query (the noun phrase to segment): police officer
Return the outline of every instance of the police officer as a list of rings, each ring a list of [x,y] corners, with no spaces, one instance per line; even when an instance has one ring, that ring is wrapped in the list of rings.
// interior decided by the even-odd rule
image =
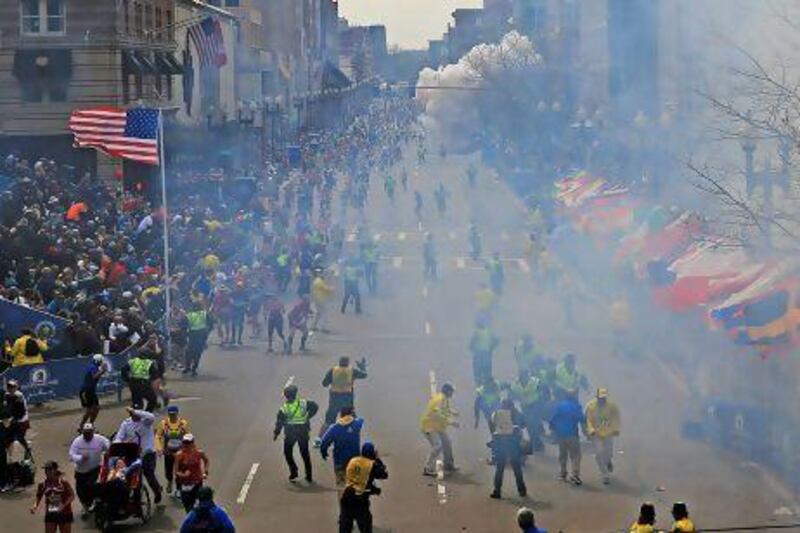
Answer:
[[[359,281],[361,274],[361,265],[359,260],[353,254],[344,262],[343,280],[344,278],[344,295],[340,311],[344,314],[348,304],[351,299],[354,301],[356,315],[361,313],[361,298],[359,285]]]
[[[588,388],[588,382],[585,377],[576,369],[576,359],[574,354],[568,353],[560,363],[555,367],[555,383],[556,393],[562,396],[569,392],[573,392],[577,395],[579,389],[584,389]]]
[[[375,486],[375,480],[388,479],[388,473],[375,448],[371,442],[365,442],[362,446],[361,455],[351,459],[347,466],[345,476],[345,487],[340,500],[339,533],[352,533],[354,521],[362,533],[372,533],[373,529],[369,499],[370,495],[378,495],[382,492],[379,487]]]
[[[135,356],[128,360],[127,364],[122,369],[122,379],[128,383],[131,394],[131,401],[134,409],[140,409],[144,408],[147,411],[152,413],[157,403],[157,398],[152,383],[158,376],[158,368],[153,359],[147,357],[145,353],[138,351]]]
[[[489,275],[489,281],[493,291],[498,295],[502,293],[504,281],[504,270],[500,258],[499,253],[495,252],[491,259],[487,260],[486,269]]]
[[[202,353],[206,347],[208,335],[213,326],[213,319],[199,302],[192,303],[192,309],[186,315],[189,327],[188,336],[188,342],[186,352],[186,360],[183,371],[184,374],[189,373],[193,376],[197,376],[197,370]]]
[[[539,378],[532,376],[528,370],[524,369],[520,371],[518,379],[511,387],[511,392],[514,398],[519,402],[525,426],[527,430],[533,451],[541,451],[545,448],[542,439],[543,430],[542,425],[542,410],[544,401],[542,387]]]
[[[536,359],[538,355],[532,334],[523,334],[514,347],[514,358],[516,362],[518,371],[527,370],[532,374]]]
[[[492,332],[488,325],[488,320],[482,319],[478,321],[476,328],[470,341],[469,348],[473,355],[473,373],[475,384],[481,384],[488,377],[492,377],[492,362],[493,352],[499,343],[498,339]]]
[[[305,478],[308,483],[313,482],[312,471],[309,448],[310,419],[318,412],[318,405],[310,400],[297,398],[298,390],[295,385],[289,385],[284,390],[285,402],[278,412],[272,439],[276,441],[282,430],[284,434],[284,456],[290,471],[289,481],[294,482],[298,476],[298,468],[293,456],[294,445],[297,444],[304,464]]]
[[[521,446],[521,428],[524,424],[522,416],[516,409],[511,399],[504,399],[498,409],[492,414],[491,425],[493,429],[492,436],[492,447],[495,457],[494,489],[490,497],[496,499],[501,498],[502,483],[506,464],[510,463],[514,474],[518,492],[520,497],[526,497],[527,493],[521,466],[522,451]]]
[[[336,422],[337,416],[343,407],[354,407],[354,380],[359,379],[365,379],[367,375],[365,357],[357,362],[355,368],[351,367],[349,357],[344,356],[339,359],[338,364],[330,369],[323,378],[322,387],[329,387],[329,405],[325,415],[325,420],[320,429],[319,436],[315,442],[315,447],[318,447],[320,439],[327,429]]]
[[[362,244],[362,259],[364,266],[365,280],[370,295],[375,295],[377,291],[377,273],[379,253],[378,247],[375,242],[370,240],[369,242]]]

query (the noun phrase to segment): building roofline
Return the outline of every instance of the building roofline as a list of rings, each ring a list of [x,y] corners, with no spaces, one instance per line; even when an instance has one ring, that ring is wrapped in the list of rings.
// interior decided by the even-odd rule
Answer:
[[[177,0],[179,3],[200,9],[231,20],[238,20],[238,17],[232,13],[224,9],[207,3],[201,0]]]

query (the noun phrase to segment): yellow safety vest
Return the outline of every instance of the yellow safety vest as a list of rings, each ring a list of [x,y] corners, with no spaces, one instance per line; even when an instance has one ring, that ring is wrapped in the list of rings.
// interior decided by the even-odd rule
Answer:
[[[281,408],[281,410],[285,416],[285,425],[302,425],[308,422],[307,401],[298,399],[292,402],[286,402]]]
[[[682,533],[694,533],[697,531],[691,519],[685,518],[674,522],[672,529],[674,531],[678,531]]]
[[[493,336],[489,328],[478,328],[475,332],[475,341],[473,345],[475,350],[479,352],[487,352],[491,350],[492,346],[492,342]]]
[[[332,379],[330,387],[330,391],[336,393],[353,393],[353,384],[354,380],[353,375],[353,369],[349,367],[336,366],[332,368]]]
[[[145,359],[137,356],[129,361],[129,367],[130,371],[129,375],[130,379],[146,380],[150,380],[150,368],[152,367],[153,361],[149,359]]]
[[[357,495],[363,495],[366,491],[372,469],[375,461],[361,456],[358,456],[351,459],[348,463],[345,474],[346,488],[352,487]]]
[[[528,406],[534,404],[539,401],[539,380],[534,377],[530,377],[527,383],[523,385],[522,383],[518,382],[512,385],[512,392],[518,396],[523,406]]]
[[[344,276],[345,280],[350,281],[358,281],[358,275],[359,271],[357,267],[348,265],[344,269]]]
[[[500,396],[499,391],[487,391],[484,386],[480,386],[476,391],[479,397],[481,397],[487,407],[491,408],[496,405],[500,403]]]
[[[522,343],[518,343],[516,347],[515,353],[517,361],[520,366],[525,368],[529,368],[537,354],[535,348],[525,348]]]
[[[207,315],[205,311],[189,311],[186,315],[189,325],[189,329],[192,331],[197,331],[201,330],[206,329],[207,321]]]
[[[578,371],[571,372],[567,369],[565,364],[562,362],[557,365],[555,380],[558,387],[564,390],[578,390],[580,383],[580,375]]]
[[[514,431],[514,425],[512,419],[512,412],[508,409],[497,409],[492,416],[492,420],[494,427],[494,435],[504,436],[507,435],[512,435]]]

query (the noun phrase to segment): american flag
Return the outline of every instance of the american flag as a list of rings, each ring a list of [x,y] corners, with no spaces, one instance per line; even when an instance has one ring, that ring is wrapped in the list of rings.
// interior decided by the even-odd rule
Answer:
[[[207,66],[212,65],[219,68],[227,64],[227,57],[225,52],[223,35],[221,26],[218,19],[211,17],[207,17],[200,22],[190,27],[188,31],[188,35],[191,39],[198,54],[201,66]]]
[[[145,108],[125,109],[109,107],[100,107],[73,111],[68,125],[75,137],[75,145],[79,147],[95,148],[113,157],[118,157],[152,165],[159,165],[159,154],[157,137],[159,114],[158,110]]]

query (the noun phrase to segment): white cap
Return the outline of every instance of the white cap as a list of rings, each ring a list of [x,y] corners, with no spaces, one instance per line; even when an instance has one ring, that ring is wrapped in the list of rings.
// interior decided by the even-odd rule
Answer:
[[[83,424],[82,429],[84,431],[93,431],[94,429],[94,427],[92,423],[88,422]]]

